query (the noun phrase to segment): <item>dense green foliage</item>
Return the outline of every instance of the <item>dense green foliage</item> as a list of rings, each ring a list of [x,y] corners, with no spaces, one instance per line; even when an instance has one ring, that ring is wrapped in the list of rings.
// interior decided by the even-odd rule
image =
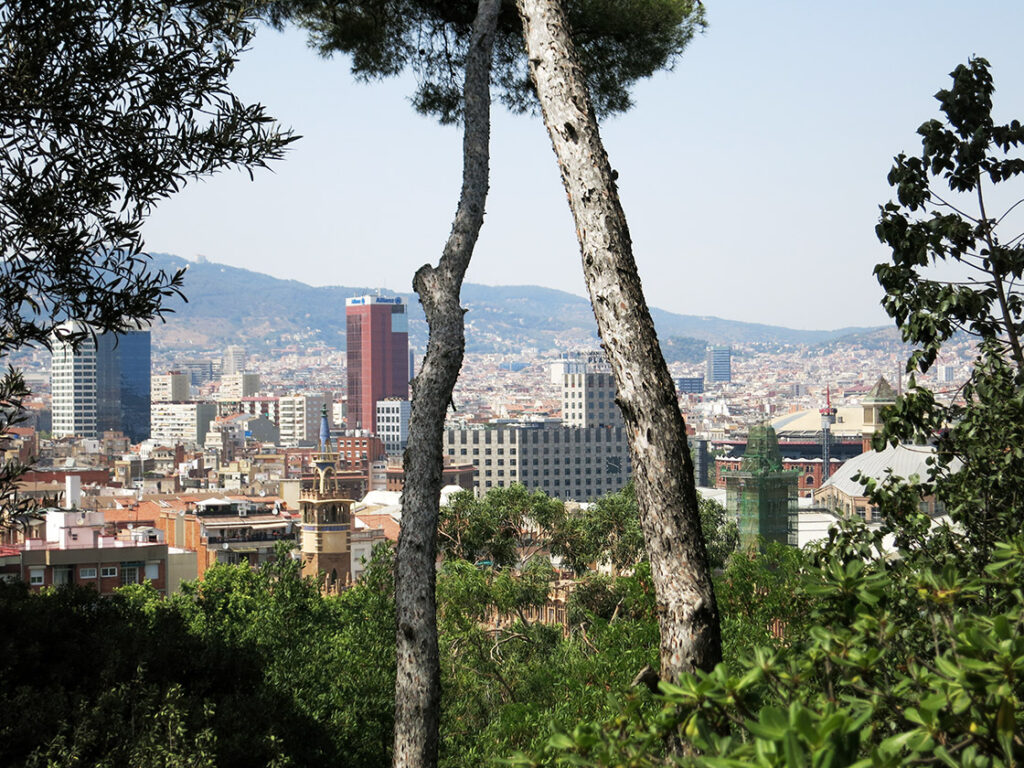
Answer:
[[[391,549],[379,548],[358,585],[338,596],[322,597],[287,554],[256,571],[243,566],[216,566],[204,579],[166,601],[148,587],[124,588],[115,599],[100,599],[93,590],[59,589],[31,596],[23,586],[0,586],[0,680],[0,763],[7,765],[210,766],[253,765],[389,765],[393,711],[394,613]],[[541,746],[551,720],[565,726],[607,708],[627,691],[635,671],[656,661],[657,634],[650,578],[642,574],[621,583],[628,607],[610,621],[581,608],[570,631],[525,616],[526,609],[545,606],[555,573],[538,557],[517,573],[448,559],[438,581],[445,701],[442,762],[450,766],[479,766],[491,758]]]
[[[384,766],[390,763],[394,673],[393,551],[380,547],[358,585],[338,596],[322,597],[286,552],[256,571],[243,566],[218,566],[168,600],[146,586],[124,588],[114,599],[101,599],[91,590],[59,589],[32,596],[23,586],[0,586],[0,680],[0,763],[7,765],[88,764],[122,766],[338,765]],[[567,518],[562,503],[518,487],[490,491],[483,499],[458,495],[444,512],[445,559],[437,583],[443,675],[442,763],[447,766],[479,766],[499,757],[543,748],[552,723],[564,729],[585,718],[617,712],[638,670],[657,663],[658,632],[651,575],[638,544],[629,549],[629,575],[616,578],[589,573],[570,594],[545,555],[551,531],[571,520],[578,542],[562,539],[599,561],[619,550],[610,537],[602,549],[593,532],[606,529],[608,518],[636,528],[635,500],[629,489],[598,502],[590,530],[581,511]],[[724,573],[738,607],[764,569],[774,570],[777,563],[752,554]],[[726,631],[734,644],[764,625],[763,614],[744,614]],[[647,694],[633,708],[653,716],[658,704]],[[711,509],[709,524],[721,518],[721,507]]]
[[[349,757],[361,765],[386,765],[385,748],[390,730],[393,616],[388,609],[387,569],[372,568],[369,580],[338,598],[322,599],[313,584],[298,577],[297,565],[287,556],[257,571],[242,566],[213,568],[205,581],[166,601],[146,586],[126,588],[114,599],[100,598],[92,589],[62,589],[31,597],[21,585],[0,588],[0,647],[4,647],[0,693],[0,763],[5,765],[220,766],[343,764]]]

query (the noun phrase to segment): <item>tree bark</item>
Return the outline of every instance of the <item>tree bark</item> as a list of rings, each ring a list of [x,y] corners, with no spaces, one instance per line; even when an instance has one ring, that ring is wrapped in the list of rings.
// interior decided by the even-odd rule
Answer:
[[[404,458],[405,479],[402,520],[396,555],[396,641],[397,661],[393,765],[397,768],[429,768],[437,765],[440,698],[440,682],[435,593],[436,540],[443,464],[443,432],[445,416],[463,360],[465,343],[463,313],[460,301],[461,286],[483,222],[489,175],[490,77],[493,40],[501,0],[480,0],[467,58],[464,87],[464,169],[461,195],[451,233],[436,268],[428,264],[418,270],[412,282],[425,311],[430,332],[425,359],[414,381],[408,443]]]
[[[691,458],[672,380],[662,354],[638,276],[627,225],[579,61],[573,47],[565,14],[559,0],[516,0],[523,23],[530,70],[576,224],[586,282],[604,349],[617,382],[617,400],[627,426],[639,509],[656,592],[660,634],[661,679],[676,681],[682,672],[711,668],[722,659],[719,618],[700,520]]]

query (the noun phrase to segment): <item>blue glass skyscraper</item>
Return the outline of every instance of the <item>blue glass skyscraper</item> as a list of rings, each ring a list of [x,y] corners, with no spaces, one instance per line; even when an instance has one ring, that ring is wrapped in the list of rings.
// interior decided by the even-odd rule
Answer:
[[[150,330],[138,330],[117,335],[103,334],[97,338],[96,363],[96,432],[98,437],[108,430],[121,431],[134,443],[148,439],[150,435],[151,339]]]

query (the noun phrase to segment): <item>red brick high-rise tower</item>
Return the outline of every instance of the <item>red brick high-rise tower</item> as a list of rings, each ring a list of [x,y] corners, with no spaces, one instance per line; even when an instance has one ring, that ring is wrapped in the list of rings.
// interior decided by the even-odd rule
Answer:
[[[390,397],[409,398],[408,327],[406,307],[401,297],[362,296],[346,300],[348,405],[347,428],[376,432],[375,418],[377,401]]]

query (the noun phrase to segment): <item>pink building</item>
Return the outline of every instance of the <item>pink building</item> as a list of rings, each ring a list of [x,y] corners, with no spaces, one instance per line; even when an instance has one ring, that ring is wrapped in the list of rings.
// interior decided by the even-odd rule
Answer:
[[[181,581],[194,579],[196,575],[196,553],[167,547],[163,532],[151,526],[125,528],[115,534],[105,523],[102,511],[48,510],[45,515],[45,536],[27,539],[17,546],[5,547],[0,552],[0,578],[7,580],[23,580],[34,592],[46,587],[74,584],[93,587],[101,594],[112,594],[118,587],[149,581],[156,590],[164,594],[176,592]]]

